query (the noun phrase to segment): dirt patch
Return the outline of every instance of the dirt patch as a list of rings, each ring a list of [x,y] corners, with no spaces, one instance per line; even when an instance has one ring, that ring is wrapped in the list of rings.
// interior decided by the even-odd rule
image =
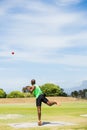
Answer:
[[[87,117],[87,114],[83,114],[85,115],[81,115],[79,116]]]
[[[24,128],[37,127],[42,127],[51,126],[49,127],[54,126],[66,126],[77,125],[72,123],[67,122],[63,122],[59,121],[60,122],[55,121],[53,122],[44,122],[43,121],[42,126],[38,126],[37,123],[21,123],[9,124],[9,126],[16,128]]]
[[[31,103],[35,102],[35,98],[2,98],[4,99],[0,99],[0,104],[8,104],[21,103]],[[60,102],[71,102],[78,101],[78,99],[70,97],[46,97],[50,100],[54,100]]]
[[[8,114],[6,115],[2,114],[1,116],[0,114],[0,119],[4,119],[5,120],[10,119],[14,119],[24,117],[22,115],[16,114]]]
[[[20,104],[25,103],[30,103],[35,102],[35,98],[2,98],[4,99],[0,99],[0,104],[11,104],[22,103]]]

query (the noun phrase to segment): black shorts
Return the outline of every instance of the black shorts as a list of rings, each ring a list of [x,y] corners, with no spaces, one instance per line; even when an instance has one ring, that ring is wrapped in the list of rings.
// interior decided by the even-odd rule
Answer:
[[[45,94],[41,94],[36,100],[36,106],[41,106],[42,102],[47,103],[48,101],[48,100],[45,96]]]

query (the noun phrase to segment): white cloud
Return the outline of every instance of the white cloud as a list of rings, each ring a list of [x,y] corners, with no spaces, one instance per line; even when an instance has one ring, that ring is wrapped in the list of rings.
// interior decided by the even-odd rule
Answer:
[[[59,5],[65,6],[68,5],[77,4],[81,2],[81,0],[55,0],[56,4]]]
[[[0,9],[0,16],[3,16],[4,12],[4,11],[1,7]]]
[[[86,32],[76,33],[72,35],[73,34],[66,34],[68,35],[60,34],[61,28],[67,26],[68,28],[68,25],[73,25],[74,22],[76,26],[78,23],[78,18],[80,22],[81,18],[82,20],[82,16],[78,13],[60,13],[60,14],[52,16],[50,14],[48,17],[46,16],[43,17],[39,16],[38,17],[25,15],[15,15],[14,17],[14,22],[16,17],[17,22],[13,23],[13,25],[12,27],[7,29],[8,35],[4,37],[6,38],[4,39],[3,40],[5,44],[6,42],[5,49],[7,45],[8,47],[9,45],[9,49],[12,45],[18,46],[22,48],[26,48],[29,49],[31,45],[31,48],[35,47],[51,48],[63,48],[72,46],[76,46],[78,44],[83,44],[87,45],[84,43],[79,43],[79,41],[86,39]],[[72,28],[73,27],[69,28],[72,29]],[[2,36],[1,39],[3,38]],[[73,42],[74,40],[74,44]],[[3,44],[2,46],[4,46]],[[84,20],[85,22],[85,19]],[[3,48],[4,50],[4,47]]]
[[[70,62],[67,62],[67,64],[73,63],[70,60],[70,59],[74,59],[74,53],[73,56],[66,56],[62,58],[56,55],[56,57],[53,59],[47,58],[47,55],[51,56],[53,50],[55,53],[55,49],[60,50],[58,49],[79,46],[83,46],[83,45],[87,46],[86,42],[87,38],[87,33],[86,29],[85,31],[80,30],[79,32],[75,31],[73,32],[75,33],[71,34],[67,33],[67,31],[67,29],[64,30],[64,27],[70,28],[71,31],[73,28],[73,26],[78,28],[85,24],[86,26],[87,21],[86,16],[85,18],[84,12],[64,12],[64,10],[58,9],[57,8],[57,7],[51,5],[49,6],[39,1],[38,2],[34,1],[29,1],[25,2],[24,0],[20,1],[17,1],[9,3],[11,1],[9,1],[7,5],[3,6],[3,9],[7,11],[10,8],[12,8],[18,5],[19,6],[25,8],[26,11],[26,8],[28,12],[30,10],[35,11],[40,13],[35,13],[37,14],[27,12],[22,14],[21,12],[16,14],[9,14],[8,19],[13,21],[15,22],[11,22],[11,26],[4,29],[6,30],[3,31],[7,32],[8,35],[4,35],[3,37],[0,37],[2,43],[3,40],[3,45],[1,45],[1,50],[2,48],[3,52],[0,52],[0,56],[7,57],[7,60],[10,56],[10,58],[14,58],[16,60],[17,58],[21,60],[28,60],[34,62],[47,62],[62,63],[64,64],[64,62],[69,60]],[[76,3],[80,1],[76,0],[61,0],[62,3],[68,3],[66,4],[72,3]],[[10,53],[11,53],[11,49],[15,49],[13,48],[17,48],[13,51],[16,51],[16,53],[15,57],[12,57]],[[57,62],[57,57],[60,59],[59,62]],[[63,31],[65,32],[68,34],[63,34]],[[18,4],[21,2],[21,5]],[[20,50],[17,49],[20,48]],[[46,55],[43,54],[46,53]],[[76,64],[78,62],[74,63]]]
[[[46,13],[48,14],[49,13],[53,14],[52,13],[56,12],[57,8],[56,8],[53,6],[49,4],[45,4],[45,3],[40,1],[40,0],[37,1],[33,0],[34,1],[30,0],[32,1],[28,1],[26,5],[26,9],[31,10],[29,11],[33,11],[37,13],[42,13],[43,16],[45,12]]]
[[[46,16],[47,15],[43,16],[39,15],[34,16],[26,15],[18,15],[20,14],[12,16],[15,18],[13,19],[20,20],[21,21],[22,19],[25,23],[26,21],[29,25],[29,23],[36,24],[37,24],[37,26],[41,24],[45,25],[47,28],[47,26],[51,28],[51,26],[53,30],[53,27],[57,27],[61,28],[61,27],[69,24],[73,24],[72,23],[77,21],[79,17],[80,19],[81,15],[82,14],[76,13],[63,13],[65,12],[61,13],[63,12],[57,13],[56,11],[56,14],[50,14]]]
[[[72,66],[80,66],[78,67],[85,66],[86,68],[87,64],[87,59],[86,61],[87,57],[87,56],[83,55],[84,56],[80,55],[65,55],[64,57],[60,58],[58,58],[58,62],[60,62],[60,63]]]
[[[22,61],[27,62],[25,61],[30,62],[39,63],[52,64],[50,63],[55,64],[61,64],[71,66],[86,67],[87,65],[87,56],[85,55],[78,54],[80,55],[71,54],[73,55],[69,54],[70,55],[64,54],[66,55],[62,54],[56,54],[55,51],[52,55],[52,52],[48,50],[49,51],[45,50],[47,51],[40,49],[42,50],[38,49],[39,50],[35,49],[38,51],[32,50],[34,51],[22,52],[15,52],[14,56],[13,57],[10,53],[9,56],[7,59],[6,58],[5,59],[3,58],[2,61],[6,63],[7,60],[8,64],[9,62],[13,63],[17,61]],[[7,53],[2,55],[4,55],[4,57],[6,57],[7,57]]]

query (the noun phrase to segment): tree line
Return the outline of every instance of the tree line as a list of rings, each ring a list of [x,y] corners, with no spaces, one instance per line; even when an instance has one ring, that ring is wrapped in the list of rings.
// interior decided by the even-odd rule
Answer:
[[[46,96],[61,96],[65,97],[70,96],[77,98],[87,98],[87,89],[80,90],[78,91],[74,91],[70,93],[72,94],[68,95],[65,91],[64,93],[64,89],[63,89],[59,86],[51,83],[47,83],[41,86],[40,87],[42,91],[42,92],[46,94]],[[24,98],[33,97],[33,94],[29,93],[26,88],[27,87],[23,87],[21,91],[13,91],[8,94],[2,89],[0,89],[0,98]]]
[[[66,94],[62,88],[60,88],[60,86],[50,83],[47,83],[41,86],[40,87],[42,91],[42,92],[46,94],[46,96],[67,96],[67,92]],[[8,94],[6,94],[6,92],[2,89],[0,89],[0,98],[22,98],[29,97],[33,97],[33,94],[29,93],[26,89],[26,87],[24,87],[23,86],[22,91],[13,91]]]
[[[87,89],[82,89],[84,90],[80,90],[76,91],[76,90],[72,92],[71,91],[71,95],[72,97],[81,98],[87,98]]]

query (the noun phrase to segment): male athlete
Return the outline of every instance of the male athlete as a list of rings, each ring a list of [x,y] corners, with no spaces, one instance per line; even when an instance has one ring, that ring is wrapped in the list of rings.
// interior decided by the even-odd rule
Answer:
[[[53,101],[49,101],[45,96],[45,94],[43,94],[39,86],[35,84],[37,83],[36,82],[34,78],[33,80],[32,78],[31,83],[32,86],[27,86],[27,90],[34,94],[34,95],[36,98],[36,102],[38,117],[38,124],[40,127],[42,123],[41,122],[41,106],[42,102],[43,102],[49,106],[51,106],[57,104],[57,102]]]

